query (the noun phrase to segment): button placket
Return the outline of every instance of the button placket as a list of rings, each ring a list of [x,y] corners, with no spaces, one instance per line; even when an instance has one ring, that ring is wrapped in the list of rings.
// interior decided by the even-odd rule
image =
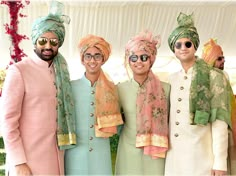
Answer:
[[[95,130],[94,125],[94,114],[95,116],[94,112],[95,108],[94,110],[95,106],[94,108],[95,102],[94,103],[95,97],[95,90],[96,89],[92,88],[90,96],[90,105],[89,109],[90,111],[89,118],[89,122],[88,126],[89,124],[88,140],[88,150],[89,152],[93,152],[94,150],[94,145],[93,143]]]

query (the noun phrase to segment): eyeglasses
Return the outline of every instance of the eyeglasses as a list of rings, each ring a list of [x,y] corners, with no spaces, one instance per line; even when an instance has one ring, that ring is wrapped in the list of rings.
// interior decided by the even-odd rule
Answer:
[[[132,62],[136,62],[138,59],[139,57],[142,62],[145,62],[151,57],[146,54],[142,54],[144,55],[136,56],[138,55],[133,55],[129,56],[129,60]]]
[[[176,50],[177,49],[181,49],[182,48],[182,44],[184,44],[186,48],[191,48],[192,46],[192,42],[188,41],[183,43],[181,42],[176,42],[175,45]]]
[[[99,61],[103,59],[103,55],[102,54],[98,54],[98,53],[94,55],[89,54],[85,54],[84,57],[85,60],[90,61],[91,61],[93,57],[95,61]]]
[[[224,56],[219,56],[217,59],[217,61],[222,61],[224,58]]]
[[[44,46],[46,43],[47,45],[48,40],[50,44],[50,45],[55,47],[56,46],[57,46],[59,42],[57,38],[52,38],[48,39],[50,38],[41,37],[39,39],[38,37],[38,41],[37,39],[39,45]]]

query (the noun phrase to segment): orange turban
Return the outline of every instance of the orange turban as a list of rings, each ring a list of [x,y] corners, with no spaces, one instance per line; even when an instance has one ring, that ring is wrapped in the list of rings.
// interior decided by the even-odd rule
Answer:
[[[223,53],[222,48],[218,45],[216,44],[215,40],[211,39],[206,43],[204,44],[203,53],[202,52],[202,57],[206,63],[207,63],[212,66],[213,66],[218,57],[223,55]]]
[[[110,44],[101,37],[89,34],[90,35],[88,35],[80,40],[78,47],[79,47],[81,59],[83,58],[83,55],[84,53],[88,48],[95,47],[100,50],[104,57],[104,61],[107,61],[109,57],[111,52],[111,48]]]

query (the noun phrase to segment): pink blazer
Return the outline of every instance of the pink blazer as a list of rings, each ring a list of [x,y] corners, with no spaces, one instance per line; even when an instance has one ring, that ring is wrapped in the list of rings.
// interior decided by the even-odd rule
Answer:
[[[54,71],[53,66],[48,67],[48,63],[37,57],[33,59],[26,59],[9,67],[3,89],[2,96],[2,110],[1,114],[2,124],[2,131],[5,144],[5,148],[7,155],[7,171],[11,176],[14,171],[14,166],[20,164],[27,163],[34,175],[60,175],[64,174],[64,159],[63,161],[64,152],[58,150],[56,139],[57,119],[56,102],[55,74]]]

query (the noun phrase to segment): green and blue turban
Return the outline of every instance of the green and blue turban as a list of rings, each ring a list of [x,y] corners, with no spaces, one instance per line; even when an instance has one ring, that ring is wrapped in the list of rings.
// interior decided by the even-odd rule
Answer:
[[[189,15],[184,14],[181,12],[178,17],[177,19],[178,25],[178,27],[173,30],[168,39],[168,43],[171,50],[174,52],[174,47],[177,40],[183,38],[187,38],[191,40],[194,46],[194,47],[196,51],[200,43],[199,36],[197,30],[194,25],[194,22],[192,18],[193,14]]]
[[[32,29],[32,33],[31,35],[33,44],[36,44],[37,39],[43,34],[46,32],[53,32],[58,37],[59,41],[59,48],[63,44],[65,36],[65,29],[64,22],[69,23],[70,21],[69,17],[62,14],[62,11],[57,9],[61,7],[59,7],[53,6],[55,7],[51,7],[50,13],[47,16],[36,19],[33,24]]]

